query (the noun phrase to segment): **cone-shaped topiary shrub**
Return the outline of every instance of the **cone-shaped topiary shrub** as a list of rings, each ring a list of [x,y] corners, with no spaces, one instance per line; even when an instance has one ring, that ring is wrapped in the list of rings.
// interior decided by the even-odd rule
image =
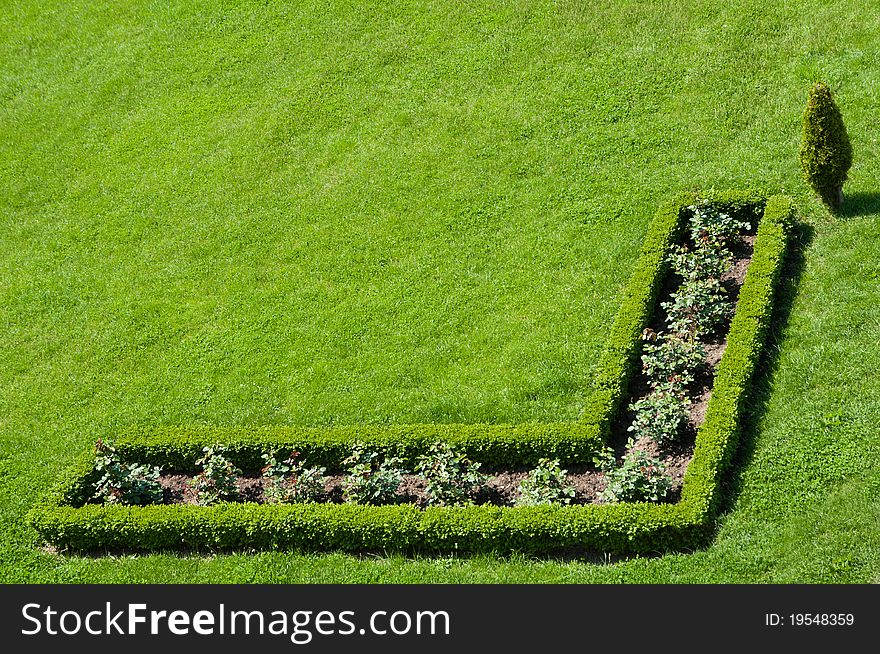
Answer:
[[[843,201],[842,188],[852,163],[852,149],[842,117],[834,101],[831,91],[827,85],[820,82],[814,84],[810,90],[806,109],[803,118],[803,137],[800,152],[800,157],[805,179],[830,208],[839,208]]]

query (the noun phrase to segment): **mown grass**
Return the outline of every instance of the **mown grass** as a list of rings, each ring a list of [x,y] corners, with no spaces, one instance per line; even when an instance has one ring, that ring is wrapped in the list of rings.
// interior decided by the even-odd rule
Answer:
[[[597,581],[875,581],[880,579],[879,465],[880,225],[876,129],[880,19],[854,0],[802,0],[769,6],[753,1],[617,2],[397,3],[97,3],[11,6],[0,14],[0,361],[0,530],[0,578],[6,581],[574,582]],[[497,422],[575,418],[588,391],[591,370],[644,230],[660,198],[681,188],[749,186],[795,193],[810,225],[786,292],[785,324],[778,329],[717,540],[704,551],[606,564],[585,562],[248,553],[212,556],[66,557],[42,552],[23,515],[69,457],[101,435],[128,424],[318,424],[364,422]],[[796,156],[801,106],[809,83],[820,76],[835,88],[856,152],[845,216],[829,218],[800,182]]]

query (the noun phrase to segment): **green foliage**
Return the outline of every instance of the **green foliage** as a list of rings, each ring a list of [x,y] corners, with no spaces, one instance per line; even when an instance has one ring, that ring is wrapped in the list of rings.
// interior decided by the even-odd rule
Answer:
[[[685,338],[678,334],[658,334],[650,330],[645,330],[643,338],[646,342],[643,347],[642,366],[652,388],[668,391],[681,391],[694,380],[694,375],[703,367],[706,354],[705,346],[698,341]]]
[[[667,473],[664,464],[657,458],[651,456],[640,450],[635,450],[625,456],[620,466],[606,473],[607,487],[599,494],[602,500],[609,503],[646,501],[657,502],[666,498],[671,488],[671,478]]]
[[[719,278],[729,269],[731,260],[728,252],[723,249],[683,245],[673,247],[670,253],[669,260],[673,270],[684,279],[688,281],[710,277]]]
[[[677,290],[670,294],[671,301],[660,303],[667,313],[667,326],[673,333],[693,339],[714,333],[733,313],[733,305],[720,281],[716,278],[705,278],[703,279],[685,280]]]
[[[538,466],[531,470],[528,476],[519,483],[516,506],[535,506],[553,504],[568,504],[575,498],[575,489],[567,483],[567,471],[561,468],[559,461],[546,458],[539,460]]]
[[[472,505],[420,509],[410,504],[377,506],[327,503],[281,504],[225,503],[210,507],[183,505],[132,507],[87,505],[81,508],[59,507],[32,515],[32,524],[44,538],[75,551],[115,548],[146,550],[187,548],[203,551],[231,548],[269,550],[432,553],[449,552],[514,552],[542,554],[576,546],[615,552],[639,551],[651,552],[693,544],[703,529],[688,515],[673,505],[610,505],[511,507]]]
[[[227,458],[225,446],[218,444],[203,447],[203,456],[196,461],[196,466],[201,468],[201,472],[190,481],[197,494],[197,500],[200,505],[209,505],[219,502],[232,501],[238,497],[237,479],[243,473]]]
[[[470,503],[485,486],[487,479],[486,475],[479,472],[480,464],[471,461],[464,455],[457,452],[447,443],[437,442],[432,445],[426,453],[418,458],[415,472],[425,479],[429,505],[446,506]]]
[[[717,330],[732,313],[733,307],[721,282],[722,275],[729,269],[732,257],[728,248],[744,229],[751,228],[747,222],[704,201],[689,206],[691,246],[673,246],[667,260],[682,281],[678,289],[671,294],[672,301],[661,303],[667,314],[667,322],[672,334],[658,334],[647,328],[643,334],[645,344],[642,358],[643,368],[652,389],[648,395],[630,404],[629,409],[636,414],[628,430],[639,436],[647,436],[662,446],[677,440],[687,419],[690,403],[686,395],[686,389],[702,366],[706,355],[705,348],[698,339]]]
[[[630,405],[629,409],[635,413],[635,417],[628,430],[638,436],[644,436],[650,438],[662,446],[678,440],[682,430],[688,419],[690,402],[680,391],[655,389],[645,397],[641,398]]]
[[[367,450],[363,444],[356,443],[351,454],[342,462],[348,472],[341,485],[346,502],[372,505],[391,504],[399,501],[398,490],[406,471],[403,466],[403,460],[398,457],[383,458],[378,452]]]
[[[263,455],[264,465],[261,472],[266,481],[263,492],[268,503],[282,503],[315,502],[323,499],[325,486],[327,479],[325,475],[326,471],[325,467],[306,467],[299,452],[294,451],[286,459],[279,461],[277,450]]]
[[[729,267],[731,258],[729,247],[742,231],[750,228],[750,223],[716,207],[705,201],[687,207],[691,214],[689,221],[692,247],[682,246],[671,250],[669,260],[673,268],[682,278],[681,286],[671,294],[672,301],[662,303],[662,307],[668,312],[667,325],[673,333],[686,336],[689,341],[713,333],[732,315],[733,307],[721,282],[721,277]]]
[[[95,446],[95,473],[98,477],[95,483],[93,498],[108,504],[142,505],[162,502],[163,490],[158,481],[161,471],[159,467],[133,463],[123,463],[113,445],[109,442],[99,439]]]
[[[830,89],[825,83],[817,82],[811,87],[803,117],[803,128],[800,152],[800,160],[805,180],[820,196],[827,205],[833,208],[838,208],[842,202],[842,187],[847,178],[853,156],[852,149],[844,122]]]
[[[704,201],[687,207],[691,213],[689,228],[691,239],[695,245],[695,249],[702,252],[704,256],[710,257],[714,255],[725,259],[729,249],[743,231],[748,231],[751,227],[750,221],[737,218],[734,214],[721,210],[712,203]],[[716,273],[707,276],[718,276]]]
[[[613,455],[607,459],[603,469],[605,473],[606,487],[598,496],[607,503],[651,501],[656,503],[666,498],[672,486],[672,481],[666,470],[665,465],[658,459],[641,450],[633,449],[633,444],[631,440],[627,452],[618,466],[614,464]]]
[[[217,442],[224,443],[228,454],[241,469],[255,470],[262,467],[262,454],[268,451],[298,451],[313,465],[323,466],[332,471],[340,471],[340,462],[349,455],[353,446],[360,443],[386,456],[398,456],[409,466],[436,441],[447,442],[469,458],[494,467],[535,464],[542,456],[551,456],[567,463],[587,459],[603,444],[597,421],[576,423],[469,424],[405,424],[338,426],[314,428],[292,426],[223,428],[211,426],[134,428],[122,432],[116,439],[117,448],[126,459],[161,464],[168,470],[182,472],[191,471],[204,446]]]

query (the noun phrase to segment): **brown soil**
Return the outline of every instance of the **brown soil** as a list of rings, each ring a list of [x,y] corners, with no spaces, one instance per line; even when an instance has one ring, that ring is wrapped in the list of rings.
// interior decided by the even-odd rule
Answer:
[[[673,491],[669,501],[677,501],[685,472],[693,454],[696,431],[704,420],[713,382],[714,371],[720,361],[726,346],[726,327],[723,336],[704,344],[707,354],[703,373],[696,379],[689,392],[691,403],[688,429],[680,441],[671,445],[662,447],[650,439],[643,437],[635,440],[635,447],[661,459],[673,480]],[[528,474],[528,467],[493,471],[490,475],[486,490],[476,502],[511,506],[516,498],[518,485]],[[576,489],[575,504],[601,503],[597,496],[605,487],[604,473],[589,465],[568,466],[568,481]],[[747,268],[751,260],[755,236],[750,234],[742,237],[741,242],[733,249],[734,261],[730,271],[722,278],[722,282],[735,301],[744,280]],[[189,484],[192,475],[174,474],[161,476],[160,481],[164,490],[164,503],[169,504],[195,504],[195,494]],[[405,475],[399,489],[402,502],[410,502],[422,507],[427,505],[424,480],[415,475]],[[265,502],[263,478],[255,475],[243,475],[237,483],[242,501],[261,503]],[[622,417],[613,425],[610,445],[618,457],[624,454],[630,434],[627,430],[635,416],[625,408]],[[664,331],[666,316],[659,304],[668,300],[680,282],[670,274],[661,292],[656,315],[650,326],[655,331]],[[629,394],[622,406],[627,407],[633,402],[647,395],[649,391],[648,380],[640,368],[631,381]],[[343,474],[330,475],[325,487],[325,501],[339,503],[343,501],[342,484]]]
[[[160,475],[159,482],[163,489],[163,503],[168,504],[196,504],[196,493],[189,483],[195,475],[178,474]],[[242,475],[236,482],[240,498],[246,502],[255,502],[262,503],[264,499],[263,489],[264,481],[261,477],[254,475]]]
[[[514,505],[519,484],[528,475],[529,467],[490,472],[486,490],[475,500],[479,504]],[[603,474],[586,465],[568,467],[568,481],[576,490],[574,504],[599,503],[597,495],[604,487]],[[160,475],[159,481],[163,488],[165,504],[196,504],[196,494],[189,483],[195,475],[179,474]],[[428,505],[428,498],[425,489],[425,481],[417,475],[406,474],[397,490],[402,502],[424,507]],[[243,475],[236,481],[241,501],[260,503],[266,503],[264,491],[266,480],[256,475]],[[344,474],[329,475],[324,490],[324,502],[343,503],[342,481]]]

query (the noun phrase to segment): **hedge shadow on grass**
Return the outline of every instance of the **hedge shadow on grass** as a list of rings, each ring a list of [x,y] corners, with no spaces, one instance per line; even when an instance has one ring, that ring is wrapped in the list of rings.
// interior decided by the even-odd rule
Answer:
[[[403,552],[399,550],[363,550],[355,551],[337,550],[324,552],[313,550],[281,550],[287,553],[303,556],[312,556],[318,554],[342,554],[358,561],[371,561],[379,559],[399,558],[411,562],[436,562],[440,560],[472,561],[489,558],[504,562],[525,561],[547,563],[583,563],[598,566],[607,566],[635,559],[651,559],[663,557],[664,552],[642,553],[613,553],[576,547],[540,554],[504,551],[474,552],[467,551],[432,554],[417,552]],[[209,559],[219,556],[238,556],[244,554],[256,554],[272,550],[256,548],[226,547],[208,548],[163,548],[151,550],[118,547],[112,548],[74,549],[70,550],[59,548],[53,545],[42,544],[38,547],[42,553],[68,560],[74,558],[95,561],[117,558],[134,559],[157,556],[166,556],[178,558],[198,557]],[[689,553],[696,550],[679,549],[679,553]]]

